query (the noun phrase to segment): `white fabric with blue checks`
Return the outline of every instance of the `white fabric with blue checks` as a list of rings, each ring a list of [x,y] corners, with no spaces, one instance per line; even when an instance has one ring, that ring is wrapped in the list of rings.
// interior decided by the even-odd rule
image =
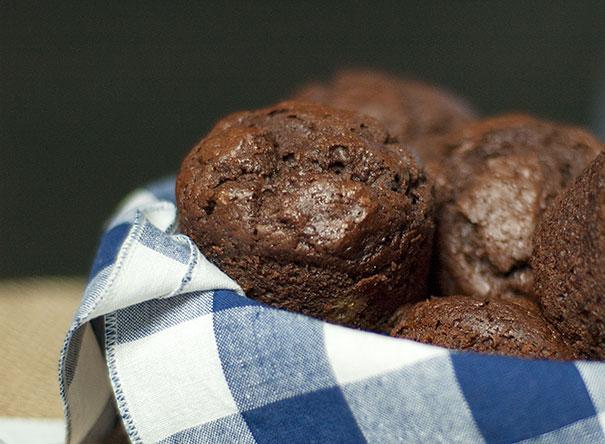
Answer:
[[[108,226],[100,244],[86,291],[65,342],[60,363],[60,383],[68,422],[68,443],[86,442],[110,427],[115,404],[133,443],[529,443],[605,443],[605,363],[538,361],[455,352],[438,347],[347,328],[265,306],[245,297],[237,284],[205,259],[190,239],[176,232],[173,177],[139,190],[128,197]],[[105,344],[100,346],[89,321],[103,318]]]

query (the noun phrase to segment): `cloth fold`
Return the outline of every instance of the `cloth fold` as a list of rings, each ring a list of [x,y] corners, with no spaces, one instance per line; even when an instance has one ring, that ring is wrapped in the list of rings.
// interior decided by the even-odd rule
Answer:
[[[83,297],[64,344],[58,369],[67,425],[67,443],[79,444],[94,439],[102,430],[108,406],[114,403],[133,443],[348,443],[441,442],[482,443],[605,442],[605,362],[564,362],[529,360],[465,353],[338,326],[300,315],[268,307],[246,298],[239,286],[204,257],[190,239],[177,232],[174,196],[173,176],[131,193],[106,226]],[[92,319],[104,320],[104,341],[99,342],[91,327]]]

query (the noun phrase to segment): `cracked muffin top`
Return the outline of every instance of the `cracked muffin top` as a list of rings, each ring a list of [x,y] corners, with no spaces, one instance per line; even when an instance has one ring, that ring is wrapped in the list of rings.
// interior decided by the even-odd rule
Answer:
[[[440,208],[438,219],[438,248],[440,260],[440,284],[443,294],[460,294],[503,297],[516,296],[533,298],[533,276],[529,261],[533,246],[534,232],[547,206],[582,170],[601,151],[601,144],[583,130],[521,115],[507,115],[484,120],[467,126],[448,159],[449,197]]]
[[[365,299],[392,288],[395,296],[384,296],[385,310],[396,307],[407,299],[417,299],[402,282],[410,278],[409,273],[422,282],[428,268],[428,252],[432,238],[432,188],[409,151],[402,149],[378,122],[364,115],[303,102],[286,102],[258,111],[236,113],[222,120],[186,157],[177,180],[176,191],[181,231],[193,239],[207,257],[240,283],[249,296],[280,307],[279,299],[297,292],[304,298],[313,298],[312,291],[321,293],[322,285],[346,298],[355,298],[351,292],[366,292]],[[305,313],[322,317],[319,303],[312,311],[299,307]],[[313,279],[317,279],[317,288],[311,288]]]
[[[369,271],[393,260],[386,237],[390,233],[396,234],[401,227],[414,228],[428,211],[430,190],[412,157],[400,152],[387,133],[377,122],[364,116],[311,104],[287,102],[253,113],[239,113],[222,120],[185,160],[177,184],[177,194],[181,210],[180,224],[188,235],[200,243],[218,243],[225,237],[238,240],[239,248],[250,250],[261,249],[284,261],[321,261],[348,268],[366,267]]]

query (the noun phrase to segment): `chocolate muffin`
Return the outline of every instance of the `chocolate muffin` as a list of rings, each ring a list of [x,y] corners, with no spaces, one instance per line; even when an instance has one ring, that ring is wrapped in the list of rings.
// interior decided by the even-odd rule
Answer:
[[[382,125],[368,116],[309,103],[287,102],[259,111],[237,113],[222,120],[186,157],[175,185],[181,231],[193,239],[207,258],[238,282],[249,297],[267,304],[337,323],[370,330],[380,330],[386,319],[400,304],[425,298],[429,255],[434,228],[432,187],[409,151],[399,146]]]
[[[443,295],[463,294],[481,297],[524,297],[533,299],[533,274],[529,264],[535,229],[548,205],[582,170],[601,151],[601,144],[585,131],[521,115],[507,115],[481,121],[466,127],[448,158],[448,181],[451,188],[446,201],[439,207],[437,225],[437,241],[439,286]]]
[[[561,333],[566,341],[579,351],[581,357],[591,359],[605,359],[605,153],[601,153],[580,175],[570,187],[561,194],[546,211],[536,232],[533,254],[530,261],[534,271],[534,289],[545,316]]]
[[[571,348],[565,343],[558,332],[541,315],[536,305],[528,301],[522,302],[515,299],[507,300],[479,300],[466,296],[452,296],[443,298],[433,298],[416,304],[401,312],[401,320],[391,332],[391,336],[402,337],[430,344],[443,346],[454,349],[494,354],[531,358],[574,359],[575,355]]]
[[[475,119],[477,115],[464,100],[445,90],[422,82],[375,71],[338,71],[328,83],[312,83],[304,86],[294,94],[294,99],[311,101],[330,106],[360,112],[375,118],[385,125],[390,133],[403,145],[414,149],[426,165],[438,167],[447,148],[445,141],[442,136],[458,130]]]

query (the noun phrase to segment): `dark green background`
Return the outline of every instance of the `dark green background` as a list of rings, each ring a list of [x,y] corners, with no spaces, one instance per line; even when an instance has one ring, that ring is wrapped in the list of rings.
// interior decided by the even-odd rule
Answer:
[[[0,142],[2,173],[0,181],[0,278],[44,274],[87,274],[104,219],[127,192],[150,180],[176,171],[187,150],[210,129],[215,121],[231,111],[271,104],[288,94],[296,85],[344,66],[371,66],[408,74],[443,85],[466,96],[484,115],[519,109],[557,120],[589,125],[593,121],[605,45],[605,1],[568,2],[512,2],[490,1],[334,3],[320,2],[253,2],[238,8],[214,1],[186,7],[150,2],[112,6],[100,1],[97,6],[65,3],[56,5],[2,2],[0,8]]]

